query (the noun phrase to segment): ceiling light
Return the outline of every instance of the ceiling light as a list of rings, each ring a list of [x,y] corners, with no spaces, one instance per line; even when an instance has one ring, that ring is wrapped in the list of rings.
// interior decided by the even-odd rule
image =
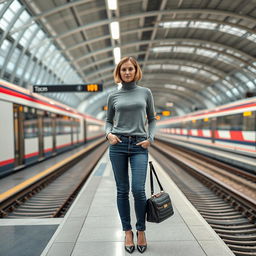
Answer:
[[[108,8],[111,10],[117,10],[117,0],[110,0],[106,1],[108,2]]]
[[[115,60],[115,64],[117,65],[121,59],[121,52],[120,47],[115,47],[117,48],[114,48],[113,52]]]
[[[111,34],[113,39],[119,39],[120,35],[119,30],[119,22],[115,21],[116,22],[111,22],[110,26]]]
[[[168,107],[172,107],[173,105],[173,103],[171,102],[167,102],[166,105]]]

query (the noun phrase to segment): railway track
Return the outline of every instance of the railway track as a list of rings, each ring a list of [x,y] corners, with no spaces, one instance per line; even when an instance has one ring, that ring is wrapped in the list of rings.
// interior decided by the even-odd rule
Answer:
[[[87,147],[82,153],[77,155],[69,160],[62,166],[53,171],[50,175],[44,177],[32,185],[18,192],[15,195],[0,202],[0,217],[5,218],[45,218],[60,217],[64,216],[78,193],[86,181],[89,175],[105,151],[107,146],[106,143],[101,144],[106,140],[100,140]]]
[[[225,170],[223,165],[220,166],[215,162],[208,161],[209,159],[202,158],[197,154],[185,152],[180,149],[174,148],[166,143],[157,141],[149,151],[158,160],[169,175],[199,212],[229,247],[236,256],[248,256],[256,255],[256,201],[249,196],[248,191],[255,189],[254,178],[243,177],[239,174],[233,174],[236,178],[234,183],[244,181],[240,187],[245,186],[244,191],[248,190],[245,194],[243,191],[237,192],[236,187],[232,187],[230,181],[228,185],[224,182],[232,180]],[[215,176],[211,175],[215,167],[220,172]],[[227,172],[231,172],[230,167]],[[208,173],[206,169],[210,169]],[[223,169],[221,173],[219,169]],[[221,180],[218,178],[222,176]]]

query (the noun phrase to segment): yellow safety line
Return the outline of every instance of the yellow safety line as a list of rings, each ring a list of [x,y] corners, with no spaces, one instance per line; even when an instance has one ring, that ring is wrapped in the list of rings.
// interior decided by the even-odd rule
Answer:
[[[0,195],[0,202],[20,191],[28,186],[32,184],[36,181],[50,173],[54,172],[56,169],[62,166],[70,161],[75,158],[89,150],[97,144],[99,142],[95,142],[97,143],[94,143],[71,156],[65,159],[49,168],[34,176],[19,184],[12,188],[1,194]]]

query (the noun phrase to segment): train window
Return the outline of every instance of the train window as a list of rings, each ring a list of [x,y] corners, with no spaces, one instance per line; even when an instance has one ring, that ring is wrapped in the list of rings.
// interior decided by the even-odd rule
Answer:
[[[205,118],[201,120],[202,122],[201,121],[202,129],[210,129],[211,128],[210,124],[211,126],[211,119],[207,118]]]
[[[57,124],[56,131],[57,135],[71,134],[72,128],[71,130],[72,122],[72,121],[70,117],[62,115],[58,115],[56,121],[57,119]]]
[[[202,125],[202,120],[200,119],[196,119],[198,120],[195,119],[193,120],[192,120],[190,125],[190,129],[201,129]]]
[[[73,133],[80,133],[80,120],[78,119],[74,119],[73,126]]]
[[[243,120],[243,118],[242,114],[233,114],[235,115],[231,115],[225,116],[217,117],[217,129],[220,130],[242,130]]]
[[[31,107],[25,107],[24,110],[24,137],[27,138],[31,138],[38,137],[38,119],[36,109]]]
[[[243,131],[255,131],[256,129],[256,112],[252,112],[253,111],[249,112],[244,112],[243,115]]]
[[[180,123],[181,128],[186,129],[188,125],[188,122],[184,122]]]
[[[52,136],[53,130],[53,124],[51,114],[50,112],[44,112],[44,116],[43,121],[44,122],[43,129],[44,131],[43,132],[44,136]]]

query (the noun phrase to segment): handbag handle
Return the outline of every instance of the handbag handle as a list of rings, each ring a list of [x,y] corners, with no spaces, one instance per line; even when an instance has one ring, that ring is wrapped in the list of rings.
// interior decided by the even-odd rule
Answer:
[[[154,194],[153,178],[153,174],[152,174],[153,172],[157,180],[158,184],[160,188],[161,193],[162,192],[164,191],[162,186],[159,180],[153,165],[151,160],[150,162],[149,160],[150,170],[150,180],[151,192],[151,196],[155,195]]]

